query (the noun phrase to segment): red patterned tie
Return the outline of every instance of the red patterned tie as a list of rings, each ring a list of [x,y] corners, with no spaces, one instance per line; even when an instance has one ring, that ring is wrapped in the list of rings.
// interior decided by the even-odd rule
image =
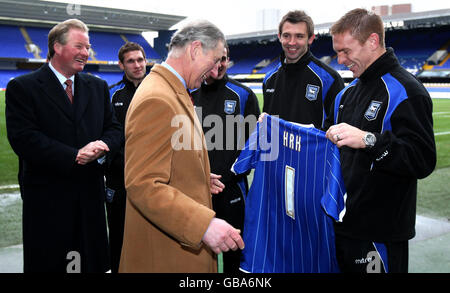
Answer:
[[[67,95],[71,103],[73,103],[73,99],[72,86],[72,80],[69,79],[65,81],[66,86],[67,84],[66,91]]]

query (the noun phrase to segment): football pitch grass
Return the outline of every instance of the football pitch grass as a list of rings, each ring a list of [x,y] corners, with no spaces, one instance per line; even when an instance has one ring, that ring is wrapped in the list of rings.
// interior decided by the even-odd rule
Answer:
[[[436,169],[431,175],[426,178],[419,181],[418,190],[417,213],[421,215],[448,220],[450,220],[450,99],[433,99],[433,114],[435,135],[438,159]],[[17,157],[11,149],[6,137],[5,116],[5,95],[4,91],[0,91],[0,194],[14,191],[10,188],[4,188],[5,185],[17,184],[17,172],[18,168]],[[0,247],[4,247],[13,245],[20,244],[22,239],[21,234],[21,202],[19,197],[14,201],[9,201],[3,205],[0,199]],[[261,107],[262,105],[262,94],[257,94]]]

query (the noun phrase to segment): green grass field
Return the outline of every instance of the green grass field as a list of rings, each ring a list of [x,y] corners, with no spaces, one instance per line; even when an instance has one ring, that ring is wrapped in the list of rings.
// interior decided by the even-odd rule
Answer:
[[[13,184],[17,184],[17,172],[18,168],[17,157],[11,148],[8,141],[6,136],[5,113],[5,92],[0,90],[0,186],[5,185]]]
[[[434,110],[433,114],[438,158],[436,170],[428,177],[419,181],[418,190],[417,214],[439,218],[450,219],[450,100],[433,100]],[[10,192],[11,188],[6,189],[1,186],[13,184],[17,184],[17,174],[18,166],[17,157],[10,147],[6,137],[5,116],[5,93],[0,90],[0,247],[4,247],[22,243],[21,232],[21,203],[20,199],[1,205],[1,193]],[[262,98],[262,94],[257,94],[261,109],[263,104]]]

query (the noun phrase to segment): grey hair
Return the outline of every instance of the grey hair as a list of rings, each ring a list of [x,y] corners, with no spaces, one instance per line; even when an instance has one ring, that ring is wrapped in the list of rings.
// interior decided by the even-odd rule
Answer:
[[[216,48],[219,42],[225,43],[225,37],[221,30],[216,26],[210,22],[205,20],[198,20],[190,23],[181,28],[175,32],[171,39],[169,46],[169,56],[172,51],[183,48],[188,44],[194,41],[200,41],[202,45],[204,52]]]

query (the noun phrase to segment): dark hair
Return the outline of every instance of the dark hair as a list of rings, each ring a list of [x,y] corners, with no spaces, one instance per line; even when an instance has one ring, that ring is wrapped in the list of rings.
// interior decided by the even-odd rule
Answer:
[[[77,19],[69,19],[65,21],[60,23],[59,23],[52,28],[49,33],[48,38],[48,50],[47,59],[50,60],[54,56],[55,52],[54,48],[54,44],[57,43],[64,45],[67,43],[67,39],[68,33],[70,29],[78,29],[85,32],[89,31],[88,27],[81,21]]]
[[[385,46],[385,35],[383,22],[380,16],[376,14],[365,9],[357,8],[359,9],[354,9],[348,12],[337,21],[330,29],[330,34],[333,35],[338,34],[342,34],[348,31],[360,44],[364,44],[371,34],[374,33],[378,34],[380,42],[380,46],[384,48]]]
[[[295,24],[302,22],[306,22],[307,28],[308,38],[310,38],[314,33],[314,24],[312,18],[303,11],[299,10],[295,10],[289,12],[284,16],[283,17],[279,24],[278,30],[280,36],[282,33],[282,28],[285,22],[289,22]]]
[[[141,51],[144,58],[145,60],[146,56],[145,52],[142,46],[134,42],[127,42],[120,48],[118,53],[118,57],[121,63],[125,62],[124,61],[124,55],[129,52],[132,51]]]

